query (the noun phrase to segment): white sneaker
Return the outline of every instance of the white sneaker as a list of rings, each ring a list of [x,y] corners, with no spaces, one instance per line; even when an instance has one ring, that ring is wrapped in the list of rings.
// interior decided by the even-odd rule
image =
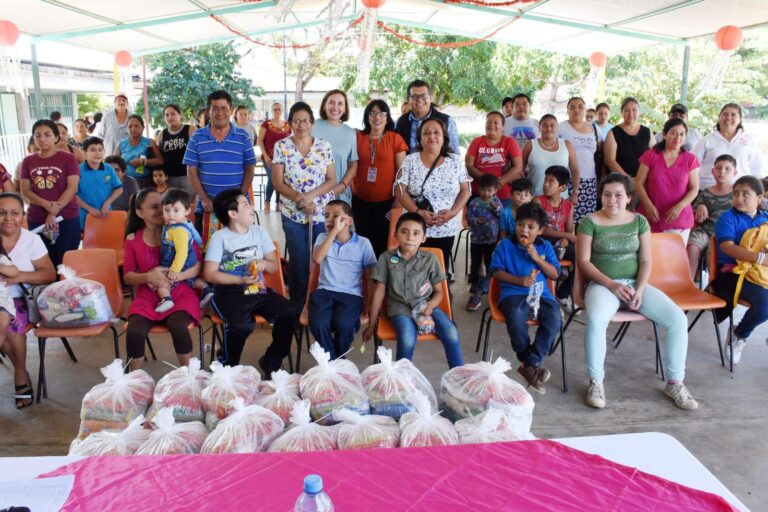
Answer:
[[[592,380],[590,380],[586,399],[586,403],[590,406],[596,408],[601,409],[605,407],[606,403],[604,390],[603,383]]]
[[[683,383],[675,384],[667,383],[665,389],[665,395],[672,399],[677,407],[686,410],[696,410],[698,407],[698,403],[687,389]]]
[[[731,344],[726,343],[725,352],[726,358],[734,364],[738,364],[739,363],[745,346],[747,342],[743,339],[734,337],[731,349]]]

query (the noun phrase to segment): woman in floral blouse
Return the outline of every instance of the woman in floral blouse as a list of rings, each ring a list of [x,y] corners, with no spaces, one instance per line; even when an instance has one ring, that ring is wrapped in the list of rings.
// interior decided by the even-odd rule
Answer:
[[[274,188],[280,195],[281,217],[289,258],[288,282],[291,299],[304,303],[307,291],[309,270],[310,249],[319,234],[324,231],[324,211],[326,204],[334,198],[332,190],[336,183],[336,176],[330,142],[310,136],[315,118],[309,105],[299,101],[290,108],[288,120],[294,135],[276,142],[272,162],[272,179]]]

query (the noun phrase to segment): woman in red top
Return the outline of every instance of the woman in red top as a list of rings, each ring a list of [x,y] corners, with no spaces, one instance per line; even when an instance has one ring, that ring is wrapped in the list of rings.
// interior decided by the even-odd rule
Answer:
[[[265,213],[270,213],[270,204],[273,191],[275,191],[277,207],[279,210],[279,202],[280,194],[273,187],[271,177],[271,171],[273,154],[275,143],[291,135],[291,127],[282,119],[282,105],[279,103],[274,103],[271,108],[272,112],[272,118],[263,122],[260,128],[258,136],[258,143],[261,150],[264,167],[267,178],[267,184],[265,193],[264,208]]]
[[[143,367],[145,341],[151,327],[162,324],[169,330],[180,365],[187,366],[192,352],[192,341],[188,328],[190,323],[199,323],[201,312],[198,295],[186,281],[197,276],[201,267],[202,254],[199,247],[194,244],[199,262],[180,274],[171,293],[175,306],[161,314],[156,312],[157,299],[156,288],[172,285],[160,265],[160,253],[161,237],[164,221],[160,194],[153,189],[143,189],[136,194],[129,213],[126,235],[123,272],[125,284],[138,287],[129,309],[126,342],[131,371]]]
[[[387,249],[389,226],[388,212],[395,206],[393,188],[396,173],[400,169],[408,148],[402,137],[394,131],[394,124],[389,107],[385,101],[376,98],[366,106],[363,116],[364,129],[357,133],[358,170],[352,182],[352,206],[356,232],[370,240],[377,257]]]

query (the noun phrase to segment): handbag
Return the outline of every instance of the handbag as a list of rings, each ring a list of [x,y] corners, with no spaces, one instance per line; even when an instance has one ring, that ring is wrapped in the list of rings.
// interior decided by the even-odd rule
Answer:
[[[411,198],[417,206],[417,210],[423,210],[433,212],[435,211],[428,198],[423,195],[424,185],[431,175],[436,167],[441,155],[438,155],[436,159],[433,162],[421,185],[419,194],[416,196],[411,195]]]
[[[605,175],[606,167],[605,169],[604,158],[603,153],[600,147],[600,142],[601,140],[596,127],[593,123],[593,130],[596,140],[596,149],[593,156],[595,164],[595,171],[596,177],[598,181]]]
[[[48,285],[32,285],[28,287],[22,283],[18,283],[18,285],[22,291],[26,304],[29,323],[36,324],[40,323],[41,319],[39,308],[37,301],[38,298]]]

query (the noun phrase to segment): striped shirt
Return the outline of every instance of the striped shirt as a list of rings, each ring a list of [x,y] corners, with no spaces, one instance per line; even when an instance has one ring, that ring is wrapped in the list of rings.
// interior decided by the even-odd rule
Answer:
[[[253,144],[247,132],[230,123],[230,130],[226,137],[220,142],[213,137],[209,125],[194,132],[188,142],[182,165],[198,167],[198,176],[204,191],[212,200],[219,193],[232,188],[240,188],[244,180],[246,166],[255,165],[256,161]],[[199,200],[197,211],[202,211]]]
[[[362,280],[363,271],[376,265],[377,261],[370,242],[367,238],[360,236],[353,232],[351,237],[344,245],[335,238],[320,268],[320,273],[318,283],[318,288],[330,291],[345,293],[363,297]],[[318,237],[314,247],[317,249],[327,237],[327,233],[321,233]]]

